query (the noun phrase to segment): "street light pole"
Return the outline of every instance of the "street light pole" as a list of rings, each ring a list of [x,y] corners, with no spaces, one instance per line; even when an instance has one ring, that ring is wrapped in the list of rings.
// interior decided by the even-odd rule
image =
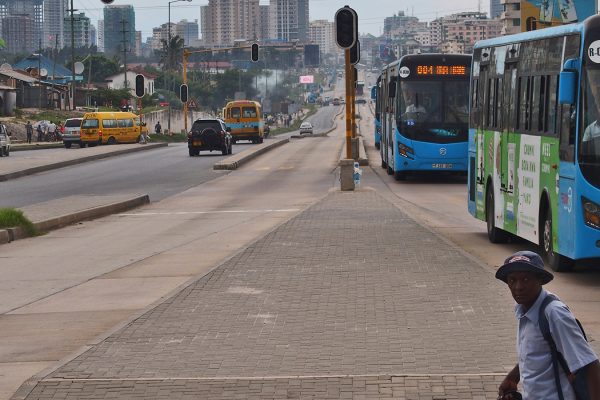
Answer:
[[[172,3],[183,1],[191,2],[193,0],[172,0],[168,2],[168,27],[167,50],[167,59],[168,67],[167,72],[169,72],[171,65],[171,24],[171,14],[170,9]],[[170,136],[172,135],[171,128],[171,105],[169,100],[168,113],[168,123],[167,128]],[[165,84],[167,80],[167,76],[165,74]],[[167,85],[167,90],[172,90],[168,87]],[[170,84],[170,78],[169,81]]]

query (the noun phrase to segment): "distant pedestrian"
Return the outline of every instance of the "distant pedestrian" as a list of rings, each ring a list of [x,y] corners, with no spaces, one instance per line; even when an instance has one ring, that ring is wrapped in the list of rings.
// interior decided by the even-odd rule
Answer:
[[[155,126],[155,133],[157,134],[161,134],[162,132],[162,128],[160,122],[158,121]]]
[[[33,127],[30,121],[28,121],[26,125],[27,143],[29,143],[29,145],[32,141],[33,129]]]
[[[40,121],[37,126],[37,140],[38,142],[42,142],[43,141],[44,131],[42,127],[42,125]]]
[[[48,130],[47,133],[46,140],[49,141],[55,141],[56,139],[56,133],[57,127],[55,123],[51,121],[49,125],[48,123],[47,130]]]
[[[579,325],[567,306],[556,296],[541,287],[553,279],[553,275],[544,269],[544,263],[539,255],[530,251],[521,251],[509,256],[495,274],[496,278],[506,283],[516,303],[515,312],[518,321],[517,338],[517,355],[518,363],[499,386],[499,399],[508,400],[519,398],[516,394],[518,383],[522,385],[522,398],[526,400],[572,400],[576,398],[572,383],[575,373],[578,380],[582,378],[590,399],[596,400],[600,399],[600,364],[596,355],[586,340]],[[542,329],[543,316],[546,317],[550,335],[559,354],[554,356],[549,343],[545,338]],[[560,360],[560,355],[564,360],[564,365]]]

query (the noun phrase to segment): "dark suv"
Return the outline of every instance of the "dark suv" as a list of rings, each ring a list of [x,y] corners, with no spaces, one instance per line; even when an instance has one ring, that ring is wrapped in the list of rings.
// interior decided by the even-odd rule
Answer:
[[[227,128],[224,122],[219,119],[198,119],[193,124],[191,130],[188,134],[188,142],[189,156],[197,156],[201,150],[208,150],[212,152],[214,150],[221,151],[223,155],[232,154],[232,138],[230,132],[230,128]]]

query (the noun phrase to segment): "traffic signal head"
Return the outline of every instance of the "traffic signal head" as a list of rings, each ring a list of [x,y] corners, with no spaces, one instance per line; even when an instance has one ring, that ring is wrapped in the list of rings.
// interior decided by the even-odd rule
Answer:
[[[188,99],[188,88],[187,84],[182,84],[180,87],[180,99],[183,103],[187,103]]]
[[[145,92],[145,79],[143,75],[139,74],[137,74],[135,78],[135,91],[136,97],[140,98],[144,96]]]
[[[353,9],[347,6],[345,6],[338,10],[335,15],[336,41],[339,47],[346,49],[351,48],[358,38],[357,15]]]
[[[357,39],[355,43],[350,49],[350,63],[353,65],[357,65],[360,60],[360,41]]]
[[[251,60],[252,62],[256,62],[259,60],[259,56],[258,52],[259,50],[259,46],[257,43],[253,43],[251,47]]]

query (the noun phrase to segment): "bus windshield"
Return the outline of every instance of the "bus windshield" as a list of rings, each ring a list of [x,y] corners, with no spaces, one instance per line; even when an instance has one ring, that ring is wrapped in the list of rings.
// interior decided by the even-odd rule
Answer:
[[[410,139],[439,143],[452,143],[466,141],[468,137],[468,85],[460,81],[435,82],[413,81],[404,81],[400,84],[398,110],[398,128],[402,135]]]
[[[582,132],[579,143],[579,154],[578,158],[582,172],[588,181],[597,187],[600,187],[600,69],[595,69],[589,68],[585,70],[584,78],[587,82],[582,85],[585,88],[583,100],[583,121]]]

